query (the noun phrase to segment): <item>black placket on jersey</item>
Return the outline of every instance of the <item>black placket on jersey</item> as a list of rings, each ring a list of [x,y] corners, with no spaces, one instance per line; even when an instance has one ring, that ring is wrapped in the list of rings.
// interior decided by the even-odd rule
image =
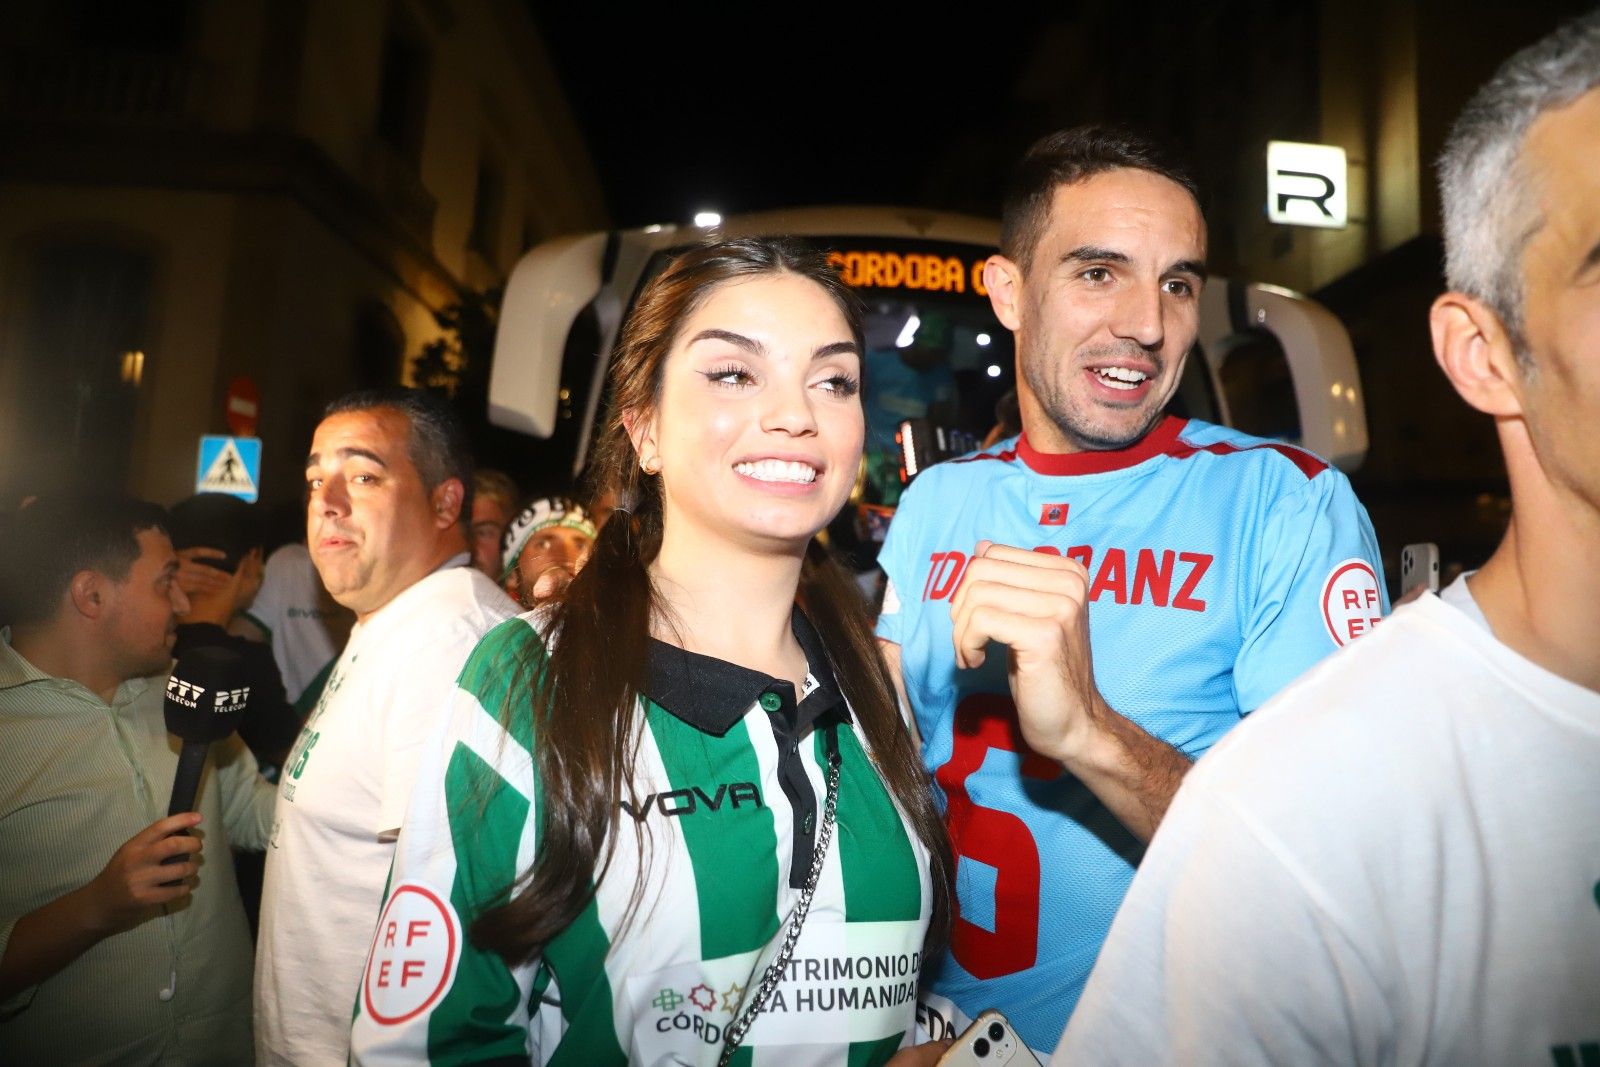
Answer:
[[[773,733],[778,753],[777,778],[793,813],[793,843],[789,881],[791,888],[802,888],[810,871],[821,814],[818,797],[800,755],[800,746],[809,743],[816,728],[825,729],[824,742],[829,755],[837,751],[836,724],[850,721],[850,712],[837,686],[822,641],[798,609],[792,616],[792,629],[806,655],[810,675],[818,684],[797,703],[794,683],[652,639],[649,654],[646,696],[673,716],[703,732],[721,737],[757,705],[762,709]]]
[[[789,880],[791,888],[803,888],[812,863],[817,829],[821,814],[816,793],[799,754],[800,744],[805,743],[823,715],[842,703],[836,692],[828,694],[819,687],[797,705],[792,682],[774,679],[758,699],[769,720],[779,752],[778,775],[780,785],[791,806],[793,814],[793,858]],[[830,754],[837,750],[836,721],[826,724],[825,743]]]

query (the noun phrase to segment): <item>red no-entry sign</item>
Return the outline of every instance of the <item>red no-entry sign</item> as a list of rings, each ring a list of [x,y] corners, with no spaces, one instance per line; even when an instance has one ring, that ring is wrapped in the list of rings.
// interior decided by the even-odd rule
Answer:
[[[239,437],[255,437],[258,423],[260,398],[257,386],[248,376],[238,376],[229,383],[225,400],[225,417],[231,433]]]

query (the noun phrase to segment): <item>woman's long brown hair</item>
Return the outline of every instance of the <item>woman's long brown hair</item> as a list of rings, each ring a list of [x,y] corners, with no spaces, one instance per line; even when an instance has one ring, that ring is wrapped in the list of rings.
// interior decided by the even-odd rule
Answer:
[[[514,692],[531,690],[531,702],[514,699],[507,715],[533,714],[534,760],[540,786],[538,855],[507,892],[509,900],[486,911],[471,926],[474,941],[516,965],[534,958],[585,909],[610,865],[619,832],[619,799],[629,795],[642,720],[636,704],[644,690],[651,621],[666,611],[647,572],[661,547],[664,515],[659,480],[641,474],[623,415],[648,415],[658,407],[664,363],[682,322],[719,286],[757,276],[793,273],[819,284],[838,305],[864,355],[861,304],[821,254],[791,239],[741,239],[689,250],[644,289],[625,326],[609,371],[611,402],[597,445],[595,481],[615,486],[630,510],[615,512],[600,534],[591,558],[550,613],[548,662],[524,664]],[[901,716],[859,592],[817,541],[811,542],[802,567],[796,599],[822,638],[838,681],[889,791],[930,853],[933,894],[929,944],[941,945],[948,926],[953,859],[917,748]],[[632,892],[629,917],[641,902],[642,873]]]

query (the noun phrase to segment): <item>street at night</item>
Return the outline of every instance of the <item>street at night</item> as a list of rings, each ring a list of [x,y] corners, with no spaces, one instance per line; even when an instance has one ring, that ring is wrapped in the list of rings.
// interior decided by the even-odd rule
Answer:
[[[572,5],[543,0],[14,0],[0,20],[0,968],[0,1064],[649,1064],[940,1067],[1135,1064],[1600,1064],[1600,570],[1600,58],[1600,10],[1579,0],[1201,5]]]

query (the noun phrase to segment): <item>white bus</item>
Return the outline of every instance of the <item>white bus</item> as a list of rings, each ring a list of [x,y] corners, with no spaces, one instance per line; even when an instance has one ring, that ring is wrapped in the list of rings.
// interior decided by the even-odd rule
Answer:
[[[893,505],[899,482],[912,475],[894,437],[905,420],[928,430],[935,457],[981,440],[996,420],[996,402],[1016,384],[1012,338],[995,320],[982,283],[982,264],[996,249],[999,226],[995,220],[915,209],[884,207],[816,207],[729,217],[714,229],[666,225],[554,238],[528,251],[516,266],[505,290],[490,379],[489,420],[497,426],[550,440],[549,460],[576,474],[586,460],[602,401],[606,359],[639,289],[681,250],[710,239],[783,234],[801,237],[828,251],[867,304],[868,469],[861,488],[869,502]],[[1175,412],[1304,446],[1348,471],[1361,464],[1368,444],[1359,376],[1347,332],[1328,310],[1291,290],[1213,277],[1202,292],[1200,336],[1173,405]]]

